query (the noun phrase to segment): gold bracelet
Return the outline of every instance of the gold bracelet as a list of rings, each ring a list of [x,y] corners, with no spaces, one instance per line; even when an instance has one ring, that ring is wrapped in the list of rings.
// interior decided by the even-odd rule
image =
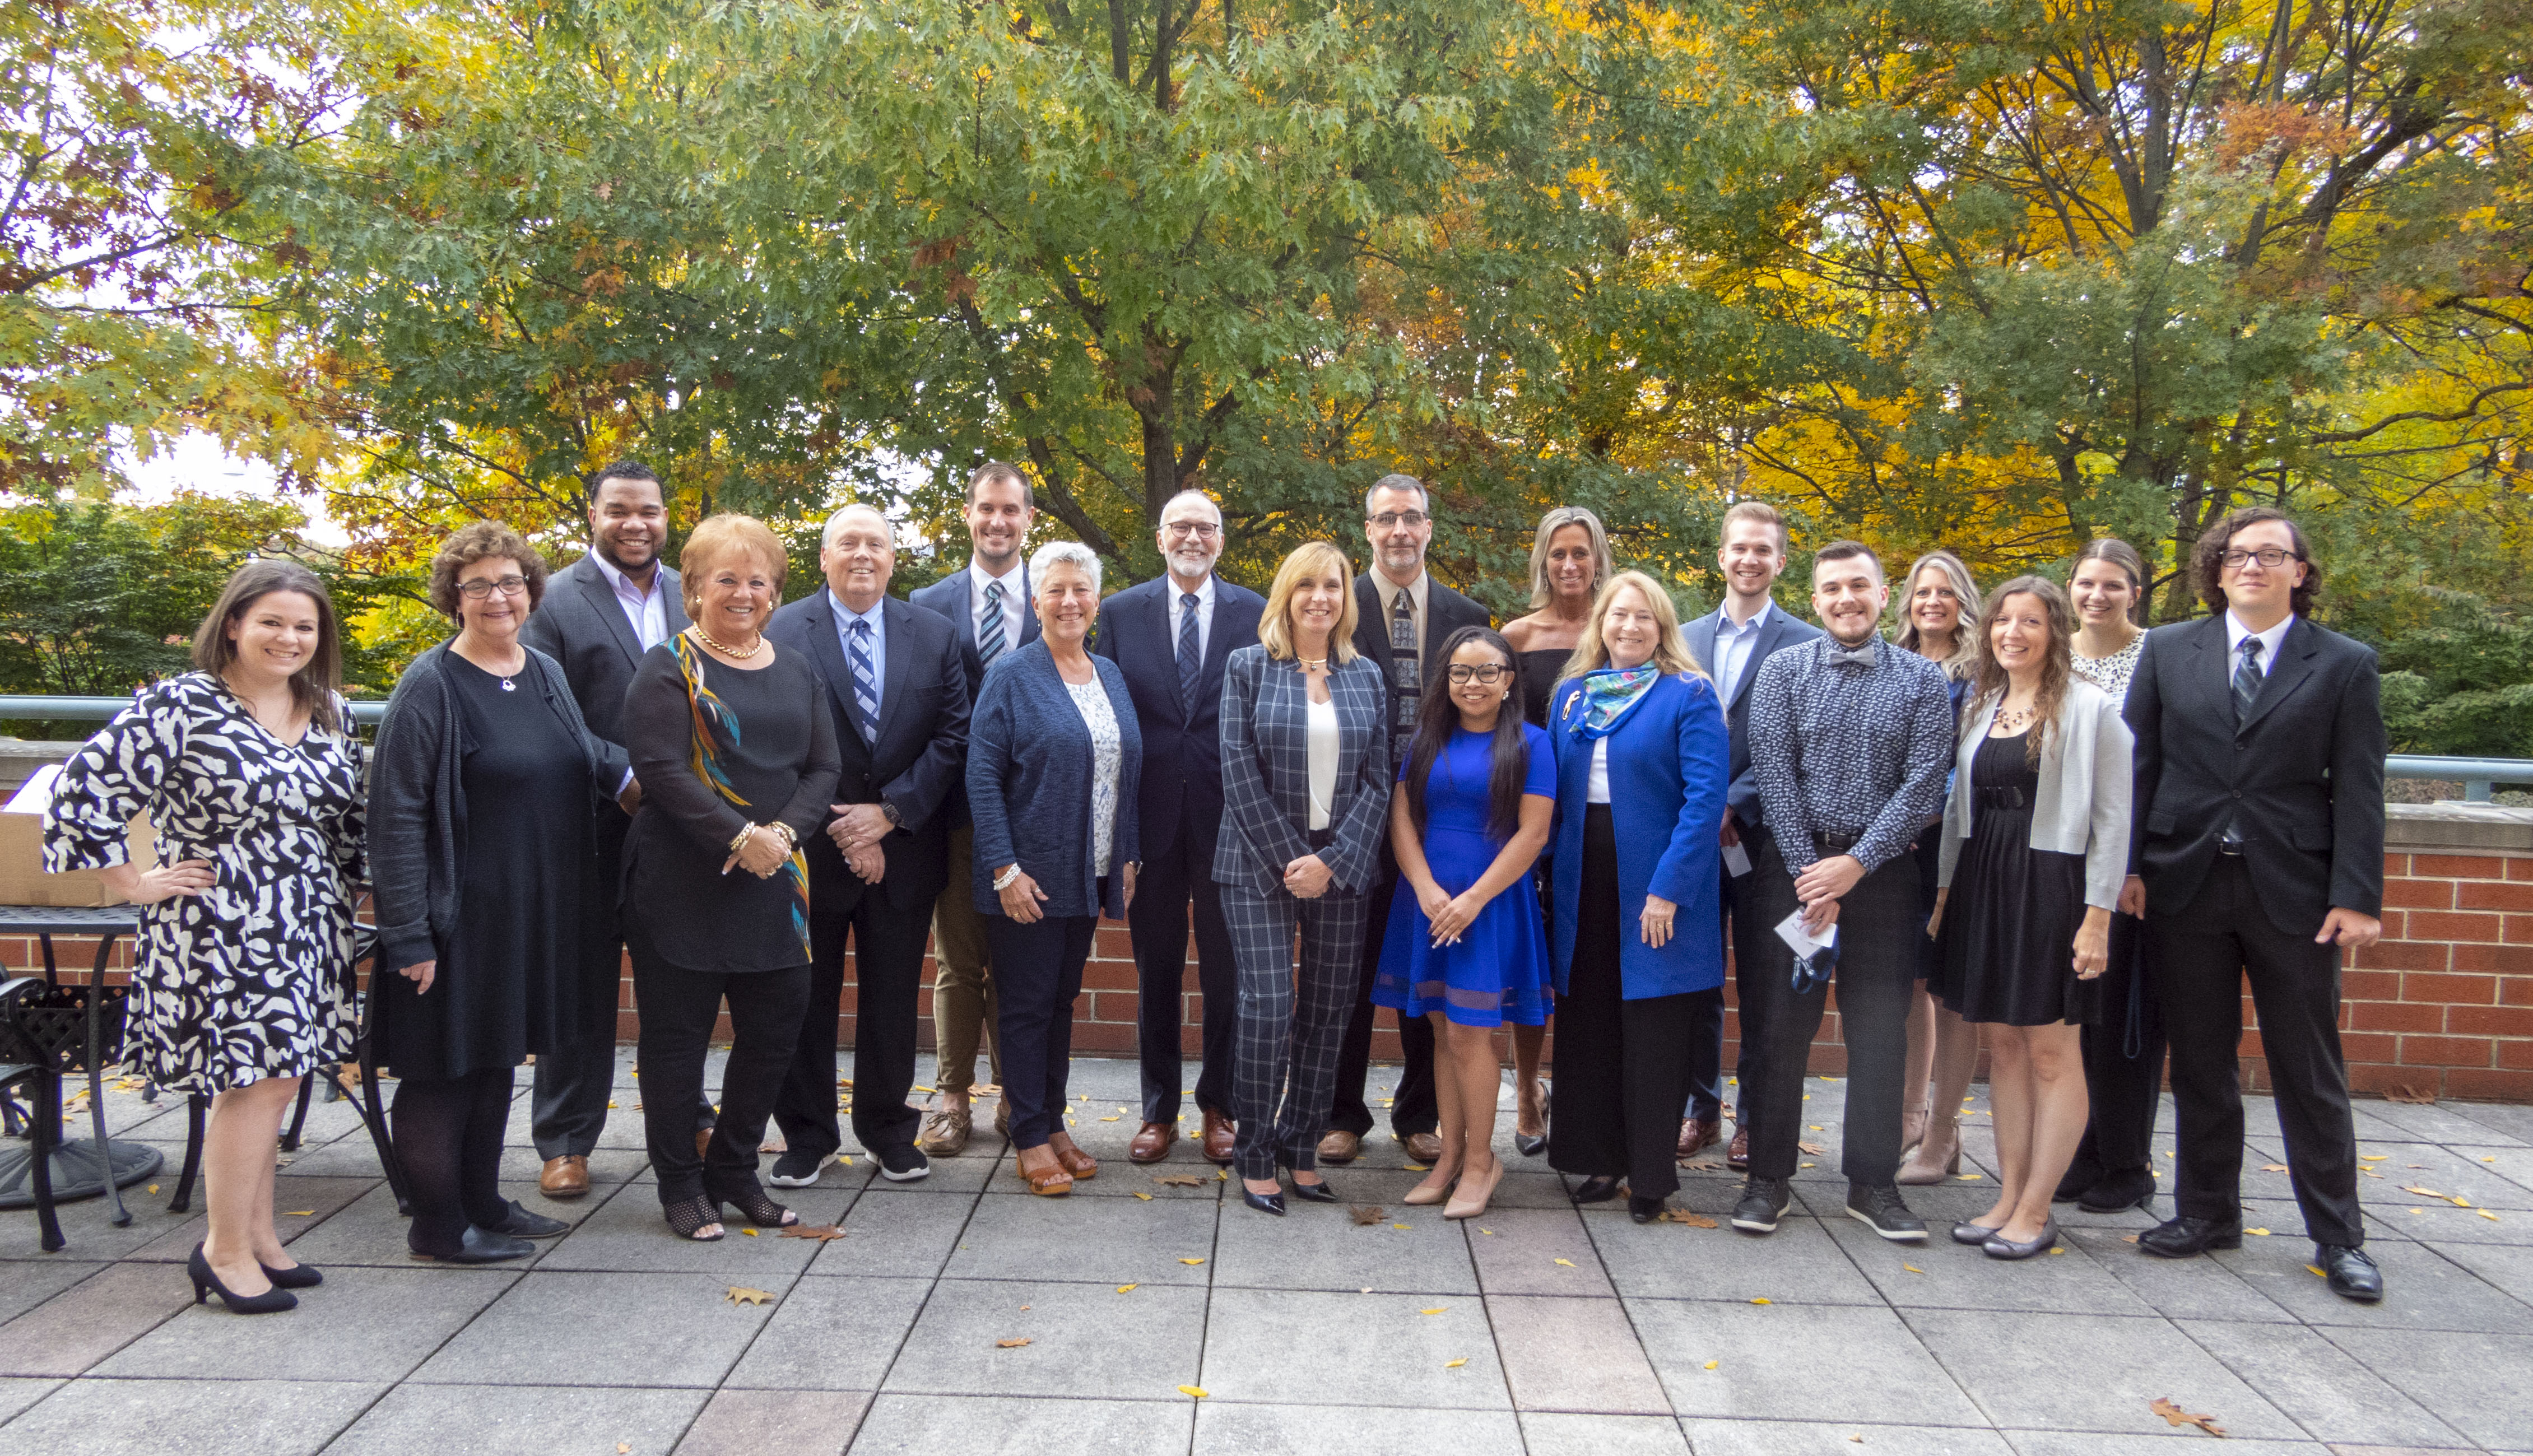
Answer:
[[[740,853],[748,841],[759,826],[751,823],[742,828],[730,844],[729,852],[734,855]]]
[[[784,843],[784,851],[787,856],[795,851],[797,842],[795,833],[789,824],[778,820],[770,823],[765,827],[779,836]]]

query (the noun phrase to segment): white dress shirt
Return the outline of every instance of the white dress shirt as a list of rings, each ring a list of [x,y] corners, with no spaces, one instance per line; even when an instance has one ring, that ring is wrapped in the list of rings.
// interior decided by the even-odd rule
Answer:
[[[1369,574],[1376,588],[1381,614],[1375,635],[1384,645],[1390,641],[1390,618],[1395,610],[1395,597],[1401,591],[1407,592],[1411,600],[1417,651],[1421,660],[1428,647],[1429,576],[1421,567],[1415,579],[1402,589],[1376,567]]]
[[[1216,600],[1215,577],[1210,572],[1193,592],[1197,599],[1198,646],[1201,661],[1209,646],[1210,626]],[[1185,609],[1182,599],[1188,592],[1174,577],[1165,577],[1167,589],[1168,633],[1170,650],[1175,655],[1182,627],[1181,618]]]
[[[668,632],[661,573],[655,565],[647,587],[637,587],[626,574],[610,562],[592,546],[588,555],[608,581],[619,606],[624,612],[642,650],[646,652],[666,639]]]
[[[2225,668],[2226,679],[2229,684],[2239,668],[2241,645],[2245,638],[2257,636],[2263,646],[2255,656],[2256,664],[2265,677],[2273,670],[2283,638],[2296,619],[2292,612],[2265,631],[2254,633],[2229,610],[2225,615],[2228,649],[2228,656]]]
[[[972,557],[970,572],[972,579],[971,597],[972,626],[979,643],[984,638],[986,593],[989,586],[999,581],[1004,588],[1000,607],[1004,616],[1004,647],[1006,651],[1021,647],[1025,606],[1026,580],[1025,568],[1017,559],[1012,569],[1001,577],[993,576]]]
[[[1763,602],[1761,608],[1745,623],[1736,624],[1728,610],[1719,611],[1714,645],[1715,662],[1711,668],[1723,703],[1729,707],[1735,700],[1738,685],[1752,659],[1757,639],[1773,609],[1773,602]]]

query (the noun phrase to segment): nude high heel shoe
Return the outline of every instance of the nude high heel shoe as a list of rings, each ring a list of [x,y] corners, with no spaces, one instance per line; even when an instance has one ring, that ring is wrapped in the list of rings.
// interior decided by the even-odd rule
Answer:
[[[1958,1124],[1954,1124],[1943,1136],[1949,1150],[1938,1152],[1933,1130],[1906,1158],[1895,1179],[1896,1183],[1905,1186],[1930,1186],[1942,1184],[1961,1172],[1961,1136]]]

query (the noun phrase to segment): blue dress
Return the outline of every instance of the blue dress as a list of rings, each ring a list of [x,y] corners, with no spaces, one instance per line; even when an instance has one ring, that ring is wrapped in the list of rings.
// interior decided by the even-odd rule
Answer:
[[[1429,919],[1403,877],[1391,904],[1371,1000],[1412,1018],[1443,1010],[1451,1021],[1463,1025],[1545,1024],[1552,978],[1539,899],[1521,879],[1491,900],[1454,945],[1433,946]],[[1489,832],[1492,734],[1455,729],[1428,776],[1424,850],[1435,882],[1455,896],[1476,883],[1492,865],[1507,841]],[[1529,758],[1523,793],[1553,799],[1557,788],[1555,760],[1545,731],[1525,725],[1522,733]]]

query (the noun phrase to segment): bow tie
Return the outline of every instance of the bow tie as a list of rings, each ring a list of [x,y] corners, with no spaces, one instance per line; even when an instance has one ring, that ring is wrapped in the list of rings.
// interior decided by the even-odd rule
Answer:
[[[1870,669],[1876,665],[1877,660],[1875,643],[1868,641],[1861,646],[1852,649],[1843,649],[1833,646],[1828,649],[1825,661],[1830,666],[1845,664],[1862,667]]]

